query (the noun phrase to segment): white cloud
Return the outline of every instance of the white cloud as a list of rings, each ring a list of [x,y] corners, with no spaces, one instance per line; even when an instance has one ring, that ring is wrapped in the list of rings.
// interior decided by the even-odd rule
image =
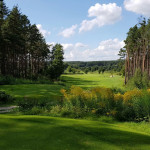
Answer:
[[[102,5],[98,3],[96,4],[95,5],[90,7],[88,11],[88,17],[94,17],[94,19],[88,20],[83,20],[81,24],[81,27],[79,28],[79,32],[86,31],[88,31],[92,29],[96,26],[101,27],[105,25],[112,24],[113,24],[121,19],[122,8],[116,5],[116,3],[102,4]]]
[[[73,44],[62,44],[64,50],[67,50],[73,48]]]
[[[66,29],[59,33],[59,35],[64,36],[62,37],[68,38],[75,34],[75,31],[78,25],[72,25],[71,27]]]
[[[119,39],[108,39],[110,40],[101,41],[97,48],[93,49],[89,49],[87,45],[81,43],[71,44],[62,44],[64,47],[65,56],[64,56],[66,61],[92,61],[109,60],[115,60],[119,58],[118,55],[119,50],[124,46],[124,42],[123,41],[119,41]],[[85,45],[83,46],[78,46],[80,45]]]
[[[75,44],[76,49],[77,48],[82,47],[85,47],[89,46],[79,42]]]
[[[144,15],[145,16],[150,17],[150,0],[126,0],[124,1],[124,5],[126,9],[126,10],[134,12],[138,14]]]
[[[42,25],[40,24],[38,24],[36,25],[42,35],[45,37],[51,34],[52,33],[48,31],[43,29]]]

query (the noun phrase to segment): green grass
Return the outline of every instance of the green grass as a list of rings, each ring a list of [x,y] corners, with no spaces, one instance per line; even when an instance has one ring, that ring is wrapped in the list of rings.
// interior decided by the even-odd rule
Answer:
[[[60,96],[60,89],[64,88],[63,87],[62,85],[48,84],[26,84],[22,85],[2,85],[0,86],[0,90],[4,91],[8,94],[17,98],[23,97],[27,96],[25,97],[34,97],[38,98],[45,97],[50,97],[55,98],[59,96]]]
[[[109,77],[112,75],[109,73],[100,74],[96,73],[92,73],[94,74],[85,74],[75,75],[77,74],[73,75],[62,75],[61,78],[65,82],[67,86],[75,85],[85,88],[89,88],[93,87],[100,86],[111,88],[117,87],[118,88],[122,88],[123,90],[124,86],[123,85],[124,81],[124,77],[118,76],[119,75],[114,75],[114,77]]]
[[[57,118],[42,116],[16,116],[0,115],[0,148],[3,150],[136,150],[150,150],[150,132],[146,133],[139,130],[137,131],[128,127],[126,124],[120,124],[115,123],[115,124],[106,123],[98,121],[80,120],[69,119],[61,118]],[[149,126],[150,128],[150,123]]]
[[[49,97],[55,99],[56,99],[60,96],[61,96],[60,90],[63,88],[67,89],[70,88],[71,85],[74,85],[79,86],[83,88],[90,88],[98,86],[108,87],[111,88],[115,87],[123,89],[124,88],[123,83],[124,78],[115,74],[113,78],[109,77],[112,75],[110,73],[106,73],[102,75],[103,74],[93,73],[95,74],[68,75],[62,75],[61,77],[62,81],[63,79],[64,85],[54,84],[29,84],[11,85],[0,85],[0,89],[1,91],[5,91],[8,94],[17,98],[20,97],[34,97],[38,98],[43,97]]]

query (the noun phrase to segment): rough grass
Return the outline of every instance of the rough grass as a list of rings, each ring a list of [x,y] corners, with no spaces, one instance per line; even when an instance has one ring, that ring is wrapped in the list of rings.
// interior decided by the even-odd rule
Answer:
[[[51,150],[82,150],[115,150],[150,150],[150,133],[144,133],[139,130],[137,131],[128,127],[128,125],[123,124],[123,126],[120,124],[112,124],[104,123],[99,121],[79,120],[59,118],[48,117],[42,116],[16,116],[0,115],[0,148],[4,150]]]

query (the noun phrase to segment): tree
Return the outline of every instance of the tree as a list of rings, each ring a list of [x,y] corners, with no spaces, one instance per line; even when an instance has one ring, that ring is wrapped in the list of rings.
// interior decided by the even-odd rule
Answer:
[[[64,60],[63,53],[64,55],[63,46],[59,44],[57,44],[52,48],[51,57],[51,61],[48,71],[48,75],[51,79],[55,79],[57,80],[64,71],[64,65],[63,58]]]
[[[10,12],[8,16],[7,15],[8,13],[7,8],[3,2],[3,0],[1,4],[0,2],[1,13],[0,11],[0,73],[3,75],[10,75],[15,77],[30,78],[37,78],[43,71],[47,65],[47,61],[49,60],[49,47],[46,43],[45,39],[44,38],[37,28],[36,25],[31,25],[29,19],[28,21],[28,17],[20,12],[18,6],[15,6]]]
[[[103,66],[102,70],[102,74],[105,72],[105,68]]]
[[[3,47],[3,42],[4,44],[3,40],[2,31],[2,26],[9,13],[9,11],[7,7],[6,6],[6,5],[3,0],[0,0],[0,73],[3,74],[5,73],[4,67],[5,63],[5,55],[6,55],[5,51]]]
[[[85,74],[88,74],[89,70],[87,67],[84,71]]]
[[[67,70],[70,74],[72,71],[72,67],[70,65],[67,67]]]
[[[144,72],[147,72],[149,79],[150,77],[150,20],[146,21],[146,19],[145,18],[141,18],[139,24],[134,26],[135,27],[130,28],[129,32],[127,33],[127,37],[125,41],[125,47],[124,47],[126,51],[125,53],[126,57],[125,62],[125,84],[136,74],[136,70],[139,69],[141,70],[142,77],[144,74]]]
[[[101,65],[98,70],[99,75],[102,71],[103,69],[103,68]]]

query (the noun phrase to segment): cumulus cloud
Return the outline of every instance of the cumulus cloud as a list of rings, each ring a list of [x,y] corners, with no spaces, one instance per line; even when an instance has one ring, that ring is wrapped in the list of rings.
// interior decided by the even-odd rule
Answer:
[[[96,5],[90,7],[88,11],[88,17],[94,17],[93,19],[89,20],[83,20],[79,29],[79,32],[86,31],[88,31],[92,29],[96,26],[101,27],[105,25],[112,24],[113,24],[121,19],[122,9],[121,7],[117,6],[117,4],[116,3],[102,4],[96,3],[98,4],[94,4]]]
[[[88,48],[88,46],[84,44],[80,43],[72,44],[61,44],[64,46],[65,56],[65,60],[68,61],[92,61],[109,60],[115,60],[119,58],[118,55],[119,50],[123,47],[124,47],[124,42],[119,40],[120,39],[108,39],[110,40],[101,41],[98,46],[97,48],[93,49]],[[82,46],[83,44],[85,46]],[[80,44],[81,46],[79,46]]]
[[[79,42],[75,44],[76,49],[77,48],[82,47],[85,47],[89,46]]]
[[[73,48],[73,44],[62,44],[64,50],[67,50]]]
[[[43,29],[42,25],[40,24],[38,24],[36,25],[42,35],[45,37],[51,34],[52,33],[48,31]]]
[[[124,1],[124,5],[126,9],[126,10],[131,11],[135,13],[143,15],[147,17],[150,17],[150,0],[126,0]]]
[[[75,34],[75,31],[78,25],[72,25],[71,27],[66,29],[59,33],[59,35],[64,36],[62,37],[68,38]]]

